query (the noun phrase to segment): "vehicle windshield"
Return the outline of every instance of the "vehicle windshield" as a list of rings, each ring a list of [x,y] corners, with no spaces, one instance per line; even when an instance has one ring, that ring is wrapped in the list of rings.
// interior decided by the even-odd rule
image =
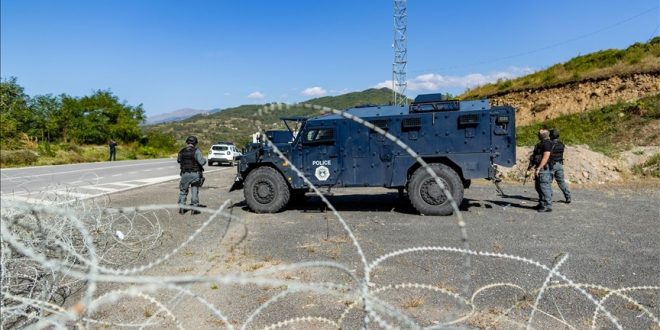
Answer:
[[[294,142],[296,141],[298,137],[298,133],[302,130],[308,118],[304,117],[286,117],[281,119],[293,137],[293,141],[290,142]]]
[[[213,145],[212,150],[217,151],[224,151],[228,150],[228,146],[214,146]]]

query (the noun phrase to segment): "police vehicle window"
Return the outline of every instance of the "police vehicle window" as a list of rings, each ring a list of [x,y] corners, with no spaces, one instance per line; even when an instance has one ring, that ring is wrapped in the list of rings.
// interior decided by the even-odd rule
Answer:
[[[212,149],[216,151],[225,151],[229,148],[226,146],[213,146]]]
[[[305,142],[321,142],[334,141],[334,128],[319,128],[317,129],[310,129],[305,135]]]

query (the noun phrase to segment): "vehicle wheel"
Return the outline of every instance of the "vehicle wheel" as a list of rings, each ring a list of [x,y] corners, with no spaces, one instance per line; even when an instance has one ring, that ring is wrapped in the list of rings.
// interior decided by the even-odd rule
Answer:
[[[438,185],[433,177],[427,172],[425,168],[421,167],[414,172],[410,179],[407,187],[409,198],[413,206],[423,215],[452,215],[453,209],[444,192]],[[443,164],[435,163],[429,165],[447,188],[458,206],[462,202],[464,191],[461,179],[455,171],[448,166]]]
[[[279,172],[271,167],[264,166],[253,170],[248,175],[245,181],[244,188],[244,196],[250,209],[257,213],[275,213],[280,211],[288,204],[290,197],[290,190],[288,184]]]

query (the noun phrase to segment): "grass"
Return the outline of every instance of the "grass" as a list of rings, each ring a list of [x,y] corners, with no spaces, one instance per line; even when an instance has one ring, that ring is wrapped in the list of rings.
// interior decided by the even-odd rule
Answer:
[[[656,37],[646,43],[636,43],[623,50],[615,49],[610,49],[576,57],[564,63],[554,65],[544,70],[536,72],[526,76],[510,80],[499,80],[495,83],[485,85],[467,91],[459,97],[463,99],[478,98],[520,90],[543,88],[591,79],[600,79],[618,75],[627,75],[636,73],[657,72],[660,68],[660,37]]]
[[[555,128],[560,130],[560,138],[565,144],[574,145],[588,145],[592,150],[604,153],[609,156],[613,156],[624,150],[637,145],[654,145],[660,138],[660,133],[652,129],[647,129],[651,124],[660,120],[660,93],[656,95],[644,98],[634,102],[622,102],[592,111],[563,116],[538,123],[517,128],[516,138],[518,146],[532,146],[538,142],[537,133],[540,127]]]
[[[422,297],[411,297],[404,301],[402,307],[405,308],[416,308],[420,307],[424,305],[425,301]]]
[[[34,143],[29,145],[24,145],[22,149],[14,150],[0,150],[0,166],[4,168],[24,166],[57,165],[64,164],[108,161],[109,155],[108,145],[80,145],[72,143]],[[132,143],[128,144],[117,146],[116,161],[125,160],[146,159],[168,157],[172,157],[177,153],[171,149],[158,149],[153,147],[143,146],[138,143]]]
[[[656,154],[653,156],[643,164],[633,166],[632,171],[635,174],[643,177],[648,176],[658,178],[660,178],[660,154]]]

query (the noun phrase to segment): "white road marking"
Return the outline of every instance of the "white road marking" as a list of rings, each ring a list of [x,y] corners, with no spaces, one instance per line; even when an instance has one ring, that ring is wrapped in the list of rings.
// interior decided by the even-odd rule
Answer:
[[[118,190],[115,188],[102,187],[100,186],[92,185],[90,186],[82,186],[79,188],[90,189],[94,189],[109,192],[114,192]]]
[[[101,167],[84,169],[67,171],[38,174],[23,176],[13,177],[7,176],[8,179],[15,179],[32,178],[44,176],[52,176],[70,173],[96,171],[100,170],[127,167],[143,166],[146,164],[129,164],[127,165],[122,165],[106,167]],[[3,169],[2,171],[5,172],[8,170],[14,170],[16,169],[7,169],[7,170]],[[167,163],[165,162],[157,162],[156,164],[163,163]],[[172,161],[167,161],[168,164]],[[154,164],[153,162],[149,164]],[[168,167],[163,167],[166,168]],[[18,168],[21,169],[23,168]]]
[[[122,182],[117,182],[105,183],[97,185],[90,185],[75,187],[70,186],[66,188],[61,188],[50,190],[29,192],[11,193],[0,194],[0,198],[8,200],[13,200],[33,204],[44,204],[48,205],[59,204],[65,204],[72,201],[88,199],[125,191],[174,180],[180,178],[179,174],[167,176],[141,179]],[[54,194],[58,196],[63,196],[76,197],[55,202],[51,200],[35,198],[30,195],[37,195],[41,197],[48,197],[48,194]],[[210,173],[234,169],[231,167],[209,170],[205,173]],[[75,190],[77,189],[96,190],[100,193],[83,193]],[[111,185],[122,186],[122,188],[118,188],[102,187],[102,185]],[[144,184],[138,185],[125,182],[136,182],[134,181],[144,182]],[[29,196],[22,196],[27,194]]]

